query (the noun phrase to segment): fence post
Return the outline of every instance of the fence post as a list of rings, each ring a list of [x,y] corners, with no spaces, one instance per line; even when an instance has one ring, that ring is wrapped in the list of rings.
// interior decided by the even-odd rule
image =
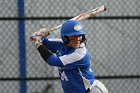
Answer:
[[[19,36],[18,34],[19,38],[19,57],[20,71],[20,79],[21,77],[20,86],[20,93],[27,93],[27,89],[26,80],[23,78],[26,78],[26,54],[25,39],[25,27],[24,20],[19,20],[18,23],[19,21],[18,25],[18,29],[19,33],[18,32]],[[18,0],[18,17],[20,18],[24,17],[24,0]]]

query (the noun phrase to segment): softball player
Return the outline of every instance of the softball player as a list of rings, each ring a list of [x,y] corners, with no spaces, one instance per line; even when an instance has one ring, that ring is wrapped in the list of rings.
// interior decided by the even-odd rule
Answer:
[[[90,62],[90,55],[85,45],[86,39],[84,30],[82,25],[79,21],[69,20],[70,21],[66,21],[62,26],[61,31],[61,36],[62,40],[54,39],[50,39],[46,37],[42,39],[43,38],[39,35],[36,36],[34,41],[40,54],[45,61],[47,63],[52,66],[57,66],[58,68],[62,86],[64,93],[108,93],[108,92],[104,85],[99,81],[95,79],[93,72],[91,69]],[[53,54],[55,53],[56,55]]]

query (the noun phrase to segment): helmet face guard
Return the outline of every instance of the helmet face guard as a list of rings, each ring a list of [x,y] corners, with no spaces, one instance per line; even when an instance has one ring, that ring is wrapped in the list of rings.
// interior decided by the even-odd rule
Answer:
[[[65,44],[68,44],[70,40],[68,37],[69,36],[64,36],[62,39]],[[85,35],[82,35],[82,38],[81,43],[84,43],[86,40]]]
[[[84,42],[86,40],[85,35],[85,33],[82,25],[79,21],[73,20],[69,20],[65,22],[62,26],[61,31],[61,36],[62,40],[66,45],[69,41],[68,36],[73,36],[82,35],[82,41],[80,42]]]

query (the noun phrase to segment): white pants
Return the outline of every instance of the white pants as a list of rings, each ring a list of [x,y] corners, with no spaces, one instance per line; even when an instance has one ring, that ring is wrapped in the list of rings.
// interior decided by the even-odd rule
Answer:
[[[108,93],[108,91],[104,85],[104,84],[99,81],[100,80],[95,80],[91,88],[90,93]]]

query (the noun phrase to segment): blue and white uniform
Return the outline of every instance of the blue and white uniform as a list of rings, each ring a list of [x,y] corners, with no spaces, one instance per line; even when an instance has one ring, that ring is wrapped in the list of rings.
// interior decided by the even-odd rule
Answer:
[[[60,40],[53,40],[46,38],[44,39],[43,40],[43,45],[47,47],[50,51],[56,54],[57,55],[51,55],[46,61],[45,59],[46,63],[47,63],[52,66],[57,66],[59,70],[59,74],[61,79],[62,86],[65,93],[85,93],[88,88],[93,84],[94,80],[95,80],[94,75],[91,69],[90,64],[90,55],[86,47],[84,46],[80,48],[76,49],[67,46]]]

